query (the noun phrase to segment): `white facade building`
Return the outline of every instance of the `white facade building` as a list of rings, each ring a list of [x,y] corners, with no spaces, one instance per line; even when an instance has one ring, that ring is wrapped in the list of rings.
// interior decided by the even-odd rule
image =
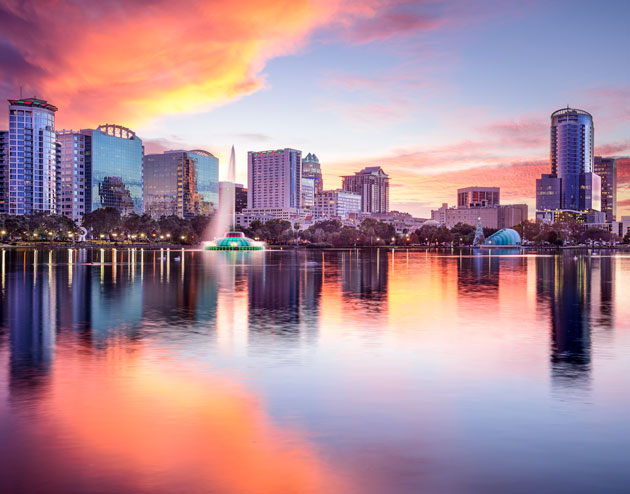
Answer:
[[[361,210],[361,195],[338,189],[340,190],[333,190],[323,191],[315,196],[315,216],[332,218],[334,217],[345,218],[352,213],[359,213]]]
[[[248,209],[281,209],[290,208],[299,209],[302,201],[301,187],[302,183],[302,172],[301,151],[287,148],[278,150],[257,152],[248,151]]]

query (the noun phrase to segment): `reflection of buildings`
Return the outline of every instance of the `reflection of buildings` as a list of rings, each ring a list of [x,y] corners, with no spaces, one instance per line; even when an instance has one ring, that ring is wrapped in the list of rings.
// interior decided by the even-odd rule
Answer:
[[[287,338],[295,338],[299,335],[315,335],[318,331],[319,313],[323,276],[321,263],[313,260],[314,253],[303,253],[295,251],[289,253],[270,253],[258,262],[252,259],[247,268],[248,309],[249,329],[251,333],[282,335]]]
[[[300,320],[299,302],[300,298],[300,274],[296,259],[294,251],[289,257],[279,254],[277,258],[272,253],[263,263],[252,265],[248,273],[249,313],[250,330],[255,330],[273,333],[288,334],[295,331]],[[269,263],[271,268],[267,269]]]
[[[556,383],[562,385],[578,384],[589,376],[591,357],[590,323],[591,303],[591,261],[584,257],[574,260],[568,254],[564,256],[544,257],[536,257],[537,287],[538,299],[549,305],[551,324],[551,358],[552,380]]]
[[[489,256],[480,254],[478,255],[460,257],[457,262],[458,269],[457,282],[458,295],[481,294],[484,296],[498,297],[500,268],[500,263],[508,260],[507,258],[502,259],[497,255]]]
[[[379,313],[387,310],[387,295],[389,262],[388,251],[384,249],[371,249],[367,251],[352,251],[337,253],[344,256],[343,262],[337,260],[341,270],[341,284],[344,298],[352,299],[362,310]]]
[[[94,130],[84,130],[80,132],[88,137],[91,153],[91,196],[92,202],[90,211],[107,206],[116,207],[120,206],[127,208],[121,213],[127,213],[130,205],[136,213],[143,213],[143,156],[144,152],[142,142],[132,130],[118,125],[105,124]]]
[[[57,318],[53,316],[58,311],[55,283],[49,283],[39,267],[38,251],[29,250],[9,250],[4,257],[4,272],[3,311],[5,315],[2,325],[8,328],[10,355],[10,387],[12,394],[19,396],[30,393],[44,384],[52,364],[57,330]],[[11,265],[19,265],[22,269],[11,269]]]
[[[98,184],[98,189],[100,200],[102,207],[109,207],[114,208],[120,211],[121,215],[126,215],[132,213],[134,210],[134,206],[130,191],[128,189],[125,185],[121,177],[110,177],[108,176],[103,178],[102,182]]]

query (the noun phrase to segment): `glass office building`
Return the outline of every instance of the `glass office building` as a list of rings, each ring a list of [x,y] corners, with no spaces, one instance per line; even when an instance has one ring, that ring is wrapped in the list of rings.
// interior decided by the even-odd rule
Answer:
[[[551,114],[551,159],[552,175],[562,179],[562,208],[575,210],[594,209],[586,199],[584,192],[584,174],[593,173],[594,169],[594,129],[592,116],[584,111],[567,107]],[[599,196],[599,191],[595,195]]]
[[[107,124],[99,126],[96,130],[84,130],[80,132],[90,137],[91,169],[91,211],[104,207],[112,207],[118,209],[122,215],[129,214],[133,212],[140,214],[144,212],[143,197],[143,159],[144,151],[141,139],[130,129],[117,125]]]
[[[0,131],[0,213],[8,213],[8,184],[9,176],[8,178],[9,158],[9,131]]]
[[[55,114],[57,108],[43,100],[32,98],[9,100],[9,145],[10,151],[8,172],[8,209],[8,213],[14,215],[30,214],[38,211],[57,212],[57,190],[60,160],[55,131]]]
[[[218,209],[219,201],[219,160],[212,154],[203,150],[193,150],[187,152],[188,159],[194,163],[194,168],[196,172],[197,193],[199,194],[199,207],[198,214],[208,215],[213,213],[215,209]]]
[[[218,191],[218,159],[210,153],[201,150],[187,151],[168,151],[162,154],[152,154],[144,156],[144,198],[145,212],[156,218],[173,215],[185,218],[200,214],[210,215],[218,205],[219,196]]]
[[[601,177],[601,211],[606,212],[606,220],[609,222],[616,221],[617,209],[617,160],[614,158],[596,157],[594,159],[594,172]]]

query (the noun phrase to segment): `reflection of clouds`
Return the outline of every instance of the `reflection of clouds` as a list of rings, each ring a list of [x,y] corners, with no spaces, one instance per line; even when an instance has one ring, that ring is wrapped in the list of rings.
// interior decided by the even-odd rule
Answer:
[[[257,398],[242,387],[225,378],[188,372],[180,367],[179,363],[165,360],[163,356],[152,355],[139,348],[135,353],[114,345],[105,352],[80,360],[65,357],[56,366],[49,400],[46,404],[51,427],[71,437],[79,460],[99,458],[99,465],[111,465],[123,476],[133,489],[152,492],[345,492],[335,474],[318,457],[312,446],[296,431],[282,429],[270,422]],[[117,362],[103,374],[103,362]],[[80,374],[84,379],[67,379]]]

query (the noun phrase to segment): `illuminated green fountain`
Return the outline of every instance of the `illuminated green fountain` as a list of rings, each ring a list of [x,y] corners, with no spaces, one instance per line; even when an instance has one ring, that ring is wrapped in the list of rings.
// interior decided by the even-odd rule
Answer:
[[[216,251],[255,251],[264,250],[264,243],[248,238],[241,232],[235,232],[233,231],[225,233],[223,237],[217,237],[217,235],[227,230],[230,224],[235,226],[235,199],[234,195],[235,167],[235,153],[233,145],[232,147],[228,172],[228,184],[222,194],[222,204],[219,205],[219,210],[213,222],[210,234],[215,237],[213,241],[204,242],[203,250]]]

